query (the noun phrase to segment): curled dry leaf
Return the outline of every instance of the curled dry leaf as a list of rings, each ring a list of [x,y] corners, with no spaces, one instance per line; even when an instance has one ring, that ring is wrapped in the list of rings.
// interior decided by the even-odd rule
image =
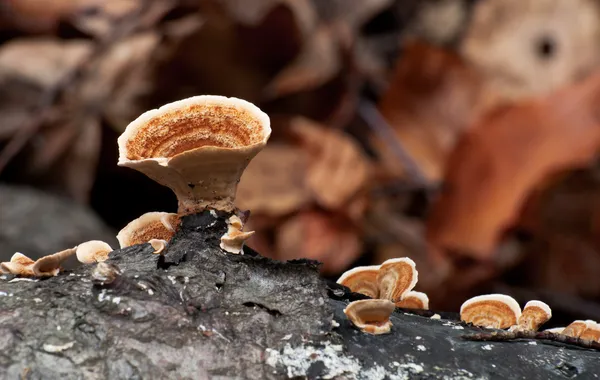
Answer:
[[[424,174],[431,180],[439,180],[442,175],[448,155],[454,146],[457,139],[478,115],[486,100],[482,93],[480,80],[477,74],[456,55],[437,47],[417,42],[411,42],[406,45],[403,53],[396,66],[392,80],[387,90],[383,95],[379,104],[380,112],[393,129],[395,137],[399,140]],[[374,136],[371,140],[385,168],[394,175],[403,177],[405,169],[393,150],[393,146],[381,136]]]
[[[322,211],[309,211],[302,211],[289,219],[280,226],[276,233],[276,243],[277,259],[286,260],[302,258],[314,259],[324,263],[322,270],[325,274],[339,273],[358,257],[361,247],[361,243],[357,231],[342,218]]]
[[[258,214],[264,214],[274,217],[285,215],[301,208],[310,201],[310,193],[304,182],[307,162],[307,155],[301,148],[279,144],[266,146],[249,164],[241,178],[236,197],[236,207],[245,210],[251,210],[253,215]]]
[[[429,217],[427,236],[430,243],[435,247],[455,250],[476,258],[484,259],[490,255],[502,232],[510,226],[532,189],[549,175],[561,170],[587,165],[595,156],[600,144],[600,115],[597,110],[600,105],[600,74],[596,74],[584,81],[545,98],[499,109],[488,115],[463,136],[449,159],[444,189]]]
[[[600,37],[600,16],[598,3],[592,0],[488,0],[477,2],[475,7],[472,20],[460,48],[467,60],[472,63],[485,75],[487,84],[504,98],[517,99],[544,94],[575,81],[584,76],[594,69],[600,61],[600,46],[596,43]]]
[[[369,162],[359,146],[353,139],[339,131],[328,129],[323,126],[304,118],[298,117],[292,121],[291,126],[293,133],[299,137],[303,146],[308,153],[310,160],[306,174],[306,185],[311,191],[317,202],[322,206],[329,209],[338,209],[344,206],[354,196],[368,184],[369,176]]]

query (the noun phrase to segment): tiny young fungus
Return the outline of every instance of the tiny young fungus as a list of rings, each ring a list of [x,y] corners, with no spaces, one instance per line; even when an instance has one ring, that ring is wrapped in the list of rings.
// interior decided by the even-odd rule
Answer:
[[[387,260],[380,265],[377,277],[377,281],[379,289],[379,298],[386,299],[396,302],[402,299],[403,296],[414,288],[418,280],[418,274],[414,261],[407,257]]]
[[[234,201],[237,185],[244,170],[250,161],[265,145],[271,133],[269,117],[256,106],[244,100],[219,96],[204,95],[189,98],[164,105],[158,109],[147,111],[129,124],[118,140],[119,150],[119,165],[133,168],[143,173],[155,181],[170,188],[176,195],[178,200],[178,215],[198,214],[207,208],[229,212],[235,211]]]
[[[0,263],[0,272],[10,274],[25,276],[29,277],[34,275],[32,268],[34,261],[21,253],[17,252],[11,257],[10,262],[4,262]]]
[[[565,328],[566,327],[556,327],[554,328],[550,328],[542,331],[544,332],[548,332],[558,334],[562,334],[562,333]]]
[[[45,277],[56,276],[59,272],[61,263],[69,257],[76,253],[76,247],[61,251],[57,253],[45,256],[35,261],[32,267],[33,274],[37,277]]]
[[[429,310],[429,298],[425,293],[416,291],[410,291],[405,293],[405,294],[401,300],[395,303],[396,307],[406,308],[413,309],[418,309]]]
[[[390,317],[395,308],[395,306],[393,302],[387,300],[377,299],[368,299],[366,300],[360,300],[351,302],[343,311],[351,322],[362,331],[374,335],[389,333],[392,325]]]
[[[108,259],[109,253],[113,251],[109,244],[102,241],[97,240],[93,240],[81,244],[76,247],[76,254],[78,261],[85,264],[89,264],[104,261]]]
[[[462,321],[478,326],[483,327],[501,329],[505,329],[516,324],[518,319],[521,315],[521,309],[516,300],[509,296],[500,294],[492,294],[473,297],[462,304],[460,311],[460,316]]]
[[[242,231],[243,225],[242,221],[237,215],[233,215],[227,220],[228,228],[227,233],[222,236],[220,240],[221,240],[220,247],[224,250],[230,253],[236,254],[243,253],[243,246],[244,242],[254,234],[254,231],[244,232]]]
[[[117,238],[121,249],[133,245],[146,243],[153,239],[158,239],[167,241],[171,239],[175,233],[179,220],[178,215],[173,213],[159,212],[149,212],[142,215],[128,224],[118,233]]]
[[[589,340],[595,341],[600,343],[600,324],[594,321],[586,321],[588,322],[588,326],[587,327],[579,337],[580,339]]]
[[[564,328],[561,334],[576,338],[578,338],[591,326],[594,321],[588,320],[576,320]]]
[[[353,292],[360,293],[375,299],[379,297],[379,289],[377,281],[377,277],[379,269],[378,264],[373,266],[363,266],[354,268],[343,273],[337,281],[338,284],[348,287]]]
[[[155,254],[161,254],[164,250],[165,249],[168,242],[166,240],[160,239],[151,239],[147,242],[153,247],[154,251],[152,252]]]
[[[511,326],[510,330],[513,331],[519,330],[524,331],[537,331],[539,327],[548,321],[552,315],[550,307],[544,302],[534,300],[528,302],[525,306],[517,322],[517,325]]]

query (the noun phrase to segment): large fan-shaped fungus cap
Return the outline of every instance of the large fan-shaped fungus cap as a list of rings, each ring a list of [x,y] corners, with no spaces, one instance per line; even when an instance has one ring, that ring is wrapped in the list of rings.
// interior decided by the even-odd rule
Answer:
[[[535,301],[529,301],[525,306],[520,317],[518,319],[518,324],[515,328],[519,330],[530,331],[537,331],[542,324],[546,323],[550,319],[552,315],[551,310],[549,306],[543,302],[534,300]]]
[[[173,213],[159,212],[149,212],[132,221],[119,232],[117,236],[121,249],[122,248],[138,244],[146,243],[153,239],[158,239],[168,241],[172,238],[175,233],[179,220],[178,215]]]
[[[347,287],[353,292],[363,294],[372,298],[379,298],[379,290],[377,280],[379,265],[375,266],[363,266],[354,268],[343,273],[337,281],[337,283]]]
[[[109,244],[105,242],[97,240],[93,240],[81,244],[76,247],[76,255],[79,262],[87,264],[95,263],[104,261],[108,259],[109,253],[113,251]]]
[[[577,338],[581,336],[592,324],[595,321],[587,320],[576,320],[570,324],[566,327],[564,329],[561,334]]]
[[[395,308],[394,303],[388,300],[374,299],[370,299],[366,300],[360,300],[352,302],[344,309],[344,312],[351,322],[362,331],[368,333],[376,335],[390,332],[392,324],[389,318]]]
[[[415,286],[418,280],[418,273],[416,269],[416,265],[412,259],[406,257],[400,258],[390,259],[381,264],[377,278],[379,290],[379,298],[390,300],[394,302],[401,300],[405,293],[412,290]]]
[[[474,325],[482,327],[501,329],[505,329],[516,324],[518,319],[521,315],[521,310],[519,305],[516,300],[509,296],[500,294],[492,294],[473,297],[462,304],[460,311],[461,320]]]
[[[167,104],[158,109],[145,112],[130,124],[119,138],[119,165],[134,168],[159,183],[172,189],[178,198],[180,215],[196,213],[208,208],[230,212],[234,210],[234,200],[238,181],[250,160],[264,147],[271,133],[270,121],[267,115],[254,105],[242,99],[208,96],[197,96]]]
[[[425,293],[416,291],[410,291],[405,293],[405,294],[401,300],[396,302],[395,304],[397,307],[413,309],[418,309],[429,310],[429,298]]]

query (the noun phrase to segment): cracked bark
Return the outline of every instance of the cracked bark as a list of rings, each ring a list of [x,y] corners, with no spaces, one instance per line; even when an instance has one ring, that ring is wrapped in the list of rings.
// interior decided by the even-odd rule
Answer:
[[[319,278],[317,263],[303,260],[282,263],[261,257],[247,248],[245,256],[228,254],[219,249],[219,238],[226,230],[226,215],[206,213],[184,218],[180,230],[170,243],[164,256],[154,255],[149,243],[114,251],[101,274],[97,266],[83,266],[48,279],[33,281],[4,276],[0,282],[0,379],[217,379],[232,378],[275,379],[292,377],[380,379],[431,378],[516,378],[539,379],[589,378],[600,372],[599,353],[555,342],[523,340],[512,342],[476,342],[460,339],[467,332],[481,332],[455,321],[456,315],[443,313],[441,320],[431,319],[432,312],[408,313],[398,310],[392,315],[392,334],[371,337],[354,329],[342,312],[348,300],[361,297]]]

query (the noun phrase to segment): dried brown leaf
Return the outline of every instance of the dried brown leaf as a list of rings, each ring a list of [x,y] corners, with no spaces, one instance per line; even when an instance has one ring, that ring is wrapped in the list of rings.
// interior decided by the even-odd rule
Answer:
[[[357,142],[342,132],[327,128],[306,118],[298,117],[291,121],[291,130],[299,137],[304,148],[308,153],[310,160],[306,176],[306,185],[311,191],[317,202],[322,206],[329,209],[339,209],[346,205],[348,201],[367,186],[369,178],[369,162]]]
[[[560,91],[548,97],[508,107],[501,108],[489,115],[463,136],[450,158],[447,170],[446,185],[430,217],[428,224],[428,240],[438,248],[456,250],[475,258],[483,259],[489,257],[502,232],[512,224],[528,195],[547,176],[560,170],[588,165],[595,156],[600,144],[600,115],[597,110],[600,105],[600,74],[596,74],[584,81]]]
[[[488,0],[478,2],[475,7],[472,20],[460,48],[465,58],[472,63],[485,75],[487,84],[496,92],[509,99],[519,99],[544,94],[570,84],[588,74],[600,63],[600,47],[597,42],[600,38],[600,13],[598,3],[592,0]]]
[[[251,210],[252,214],[265,214],[271,217],[276,217],[291,213],[299,209],[310,201],[310,193],[304,182],[307,162],[307,156],[303,150],[293,146],[278,144],[269,145],[251,161],[241,178],[236,197],[236,204],[238,208],[245,210]]]
[[[396,137],[402,144],[427,178],[431,180],[440,180],[447,158],[457,139],[477,116],[485,101],[478,76],[455,54],[430,45],[415,42],[408,44],[395,69],[394,75],[388,89],[381,99],[379,109],[394,131]],[[403,176],[405,171],[403,164],[398,159],[388,141],[380,136],[374,136],[372,140],[385,168],[395,176]]]
[[[322,273],[333,274],[339,273],[349,266],[360,254],[361,246],[361,241],[357,232],[348,222],[333,215],[324,212],[311,210],[301,212],[288,220],[277,229],[276,236],[276,243],[277,259],[286,260],[302,258],[314,259],[323,262]]]

